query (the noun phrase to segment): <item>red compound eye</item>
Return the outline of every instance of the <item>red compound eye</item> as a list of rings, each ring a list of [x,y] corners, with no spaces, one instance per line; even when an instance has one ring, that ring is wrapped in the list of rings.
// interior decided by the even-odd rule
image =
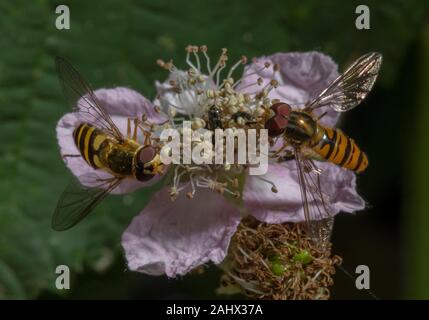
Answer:
[[[271,108],[275,113],[277,115],[288,117],[291,111],[291,108],[288,104],[281,102],[274,104],[271,107]]]
[[[288,122],[289,115],[291,111],[291,107],[288,104],[280,102],[272,105],[271,108],[275,114],[272,118],[268,119],[265,124],[265,128],[268,129],[268,134],[272,137],[277,136],[283,133],[287,126]]]
[[[154,168],[150,165],[145,165],[148,163],[156,156],[156,149],[150,146],[144,146],[139,152],[135,169],[135,177],[140,181],[147,181],[151,179],[151,178],[155,175],[151,173],[153,169]]]
[[[153,147],[149,146],[146,146],[142,148],[139,154],[139,162],[140,160],[141,164],[144,164],[151,161],[155,157],[156,153],[156,151]]]

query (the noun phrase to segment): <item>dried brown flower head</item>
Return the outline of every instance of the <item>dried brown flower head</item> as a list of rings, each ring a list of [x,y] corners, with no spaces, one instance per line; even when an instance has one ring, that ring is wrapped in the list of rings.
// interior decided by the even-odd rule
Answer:
[[[282,224],[268,224],[262,223],[253,218],[245,218],[239,226],[233,238],[228,256],[222,267],[224,273],[218,293],[235,293],[240,292],[253,299],[271,299],[278,300],[301,299],[328,299],[330,295],[328,287],[333,284],[332,276],[335,272],[335,265],[341,264],[342,259],[335,255],[331,257],[330,247],[322,250],[316,246],[306,234],[306,228],[299,224],[286,223]]]

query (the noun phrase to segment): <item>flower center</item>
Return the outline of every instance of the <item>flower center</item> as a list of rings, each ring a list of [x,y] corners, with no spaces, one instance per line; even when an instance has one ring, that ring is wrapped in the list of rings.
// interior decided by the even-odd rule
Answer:
[[[248,60],[244,55],[228,69],[227,64],[228,58],[227,49],[222,49],[214,67],[207,52],[207,46],[199,46],[187,45],[186,50],[186,63],[188,67],[188,71],[181,71],[174,64],[172,60],[166,62],[161,59],[157,60],[157,64],[170,72],[167,84],[162,87],[157,96],[158,104],[156,110],[165,114],[169,120],[165,123],[164,128],[172,128],[180,130],[181,124],[186,120],[192,122],[192,129],[196,130],[201,128],[210,130],[223,129],[263,129],[272,103],[268,96],[271,90],[277,87],[276,75],[279,71],[279,66],[264,63],[260,69],[245,73],[245,76],[256,80],[244,84],[243,78],[234,79],[233,74],[241,65],[245,65]],[[237,197],[241,196],[240,186],[236,183],[238,179],[246,170],[247,164],[204,165],[190,164],[175,164],[173,168],[174,172],[170,195],[173,200],[186,188],[190,185],[192,190],[186,193],[189,198],[193,198],[197,187],[210,189],[221,194],[227,194]],[[263,70],[272,68],[272,78],[268,82],[255,76]],[[194,145],[205,142],[192,141]]]

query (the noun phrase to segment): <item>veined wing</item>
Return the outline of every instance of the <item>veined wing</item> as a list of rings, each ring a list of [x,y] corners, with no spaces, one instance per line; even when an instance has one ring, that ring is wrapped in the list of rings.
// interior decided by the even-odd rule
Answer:
[[[359,58],[328,86],[320,95],[307,105],[305,109],[309,111],[325,106],[329,106],[336,111],[343,112],[350,110],[360,104],[371,90],[376,80],[382,61],[382,54],[374,52],[363,55]]]
[[[74,178],[64,191],[59,200],[52,219],[52,227],[54,230],[61,231],[69,229],[78,223],[91,213],[96,206],[114,189],[117,187],[122,180],[122,178],[113,177],[106,179],[99,179],[95,174],[88,178],[93,180],[92,183],[98,183],[93,187],[87,187],[82,185],[78,179]]]
[[[57,71],[66,99],[72,107],[74,112],[78,112],[83,121],[92,124],[113,136],[119,141],[125,140],[122,134],[110,117],[102,103],[97,98],[90,86],[73,66],[66,60],[60,57],[56,57],[55,61]]]
[[[299,149],[295,147],[295,159],[297,167],[298,178],[299,182],[303,205],[304,215],[309,234],[313,241],[318,245],[320,249],[325,250],[328,246],[332,231],[334,219],[332,213],[333,209],[328,195],[324,194],[321,188],[320,179],[320,169],[318,169],[313,161],[305,158],[301,155]]]

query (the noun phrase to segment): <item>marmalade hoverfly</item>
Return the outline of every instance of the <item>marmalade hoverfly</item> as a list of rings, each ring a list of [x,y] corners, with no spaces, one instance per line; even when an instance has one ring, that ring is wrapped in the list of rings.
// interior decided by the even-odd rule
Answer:
[[[52,218],[52,228],[59,231],[71,228],[83,219],[112,191],[125,179],[135,179],[139,181],[146,181],[150,179],[156,174],[162,173],[162,166],[158,151],[150,142],[150,133],[147,129],[144,119],[134,119],[134,129],[131,130],[131,119],[128,117],[127,128],[127,135],[124,136],[107,113],[106,109],[90,87],[75,68],[65,59],[57,57],[56,64],[58,75],[66,98],[72,106],[74,111],[82,121],[74,130],[73,139],[79,154],[73,155],[64,155],[64,157],[75,156],[82,157],[88,165],[97,170],[101,170],[110,174],[110,178],[101,179],[97,174],[83,178],[84,182],[74,179],[61,195]],[[143,145],[137,141],[137,130],[142,130],[145,137]]]
[[[344,112],[350,110],[360,104],[371,90],[376,80],[382,60],[382,55],[378,53],[368,53],[359,58],[350,66],[313,100],[307,103],[303,109],[295,108],[284,102],[277,102],[272,104],[271,109],[272,116],[266,121],[265,126],[271,137],[282,137],[284,142],[282,147],[274,153],[276,157],[286,151],[286,156],[279,157],[280,160],[294,159],[296,164],[306,224],[311,238],[322,246],[325,246],[331,235],[333,224],[332,209],[329,200],[321,189],[320,176],[321,171],[312,159],[324,160],[358,173],[363,172],[369,163],[366,155],[353,140],[343,133],[340,129],[324,127],[319,121],[325,114],[318,117],[312,112],[321,107],[329,107],[338,112]],[[315,206],[309,205],[310,200]]]

